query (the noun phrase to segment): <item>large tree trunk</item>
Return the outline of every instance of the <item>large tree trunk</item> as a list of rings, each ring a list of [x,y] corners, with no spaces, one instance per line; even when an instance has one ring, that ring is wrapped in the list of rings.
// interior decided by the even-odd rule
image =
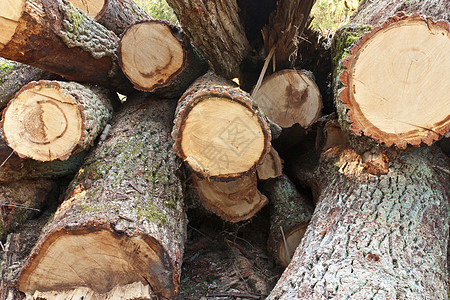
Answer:
[[[449,161],[437,148],[421,148],[405,154],[392,164],[388,174],[379,177],[368,174],[364,171],[365,165],[354,151],[335,148],[324,153],[315,179],[320,189],[319,200],[309,227],[290,264],[285,271],[268,299],[326,299],[330,298],[377,299],[447,299],[447,245],[449,230],[448,220],[449,176],[437,167],[448,167]]]
[[[2,11],[0,25],[0,56],[37,67],[44,70],[58,74],[70,80],[93,83],[127,94],[133,91],[132,85],[122,73],[117,63],[117,55],[118,39],[116,35],[87,16],[65,0],[50,1],[46,0],[16,0],[3,2],[0,11]]]
[[[113,111],[113,103],[118,102],[117,96],[108,90],[97,87],[84,85],[74,82],[48,81],[30,82],[21,89],[14,100],[10,102],[3,112],[2,128],[5,141],[20,157],[26,157],[41,161],[51,161],[57,159],[64,160],[90,147],[112,117]]]
[[[178,290],[186,228],[185,214],[183,209],[181,184],[175,173],[178,165],[170,137],[175,103],[162,99],[149,98],[139,94],[126,102],[113,120],[109,137],[89,155],[68,190],[64,201],[43,233],[22,270],[18,282],[18,289],[29,295],[39,295],[43,298],[51,299],[48,292],[55,291],[53,295],[68,295],[72,293],[83,293],[90,297],[94,294],[100,297],[121,297],[130,292],[143,291],[134,298],[146,298],[151,291],[162,299],[172,299]]]

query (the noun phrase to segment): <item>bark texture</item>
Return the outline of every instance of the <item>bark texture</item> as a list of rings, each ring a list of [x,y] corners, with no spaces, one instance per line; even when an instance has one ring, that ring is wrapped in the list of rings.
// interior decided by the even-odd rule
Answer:
[[[0,46],[0,55],[6,58],[33,66],[62,76],[70,80],[93,83],[115,90],[123,94],[128,94],[133,91],[132,85],[123,74],[118,66],[116,53],[118,45],[118,39],[116,35],[99,24],[65,0],[50,1],[46,0],[26,0],[15,26],[12,36]],[[16,10],[20,9],[21,1],[16,1],[14,5]]]
[[[34,292],[64,291],[86,287],[98,295],[105,295],[116,287],[135,282],[148,284],[156,295],[162,299],[172,299],[178,290],[186,226],[185,214],[183,210],[181,184],[175,173],[177,166],[176,156],[171,147],[170,133],[172,125],[174,106],[173,102],[138,94],[127,100],[113,120],[109,137],[87,157],[77,176],[69,187],[64,201],[45,230],[21,272],[18,283],[19,290],[33,296]],[[66,263],[57,263],[56,249],[60,249]]]
[[[189,37],[196,48],[200,50],[209,61],[215,73],[229,79],[239,76],[239,68],[242,61],[250,50],[250,46],[239,18],[239,8],[235,0],[194,1],[186,0],[169,0],[168,3],[172,8],[186,33]]]
[[[392,164],[388,174],[377,177],[364,172],[364,164],[354,151],[335,148],[328,151],[323,155],[316,178],[320,186],[320,198],[307,231],[291,262],[278,282],[268,299],[326,299],[330,298],[375,299],[447,299],[447,279],[448,203],[449,196],[448,183],[450,178],[447,174],[438,170],[436,166],[448,166],[449,160],[436,148],[421,148],[405,154]]]

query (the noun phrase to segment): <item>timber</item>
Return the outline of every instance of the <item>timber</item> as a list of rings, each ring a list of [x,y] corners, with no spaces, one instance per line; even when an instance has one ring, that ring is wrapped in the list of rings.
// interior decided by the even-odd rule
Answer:
[[[117,63],[117,57],[118,37],[113,33],[92,19],[65,0],[48,1],[44,0],[20,0],[18,1],[3,1],[0,7],[0,56],[5,58],[23,63],[60,75],[69,80],[91,83],[106,87],[124,94],[128,94],[133,91],[132,85],[122,73]]]
[[[226,181],[253,174],[258,166],[262,163],[266,155],[270,150],[270,139],[271,135],[265,118],[254,104],[248,94],[238,88],[235,84],[209,72],[195,81],[178,102],[172,135],[174,140],[174,148],[179,156],[198,177],[214,180]]]
[[[125,103],[112,121],[109,138],[92,150],[67,190],[65,200],[55,213],[21,270],[18,280],[18,290],[30,296],[54,291],[52,298],[74,292],[97,296],[112,295],[121,299],[118,290],[128,294],[131,284],[143,293],[135,298],[145,298],[151,292],[161,299],[173,299],[178,289],[186,227],[186,219],[183,209],[181,184],[174,172],[177,165],[176,156],[171,147],[170,133],[175,105],[169,100],[150,98],[146,95],[137,94]]]
[[[257,167],[257,175],[259,180],[265,180],[278,177],[282,175],[283,163],[283,162],[277,151],[276,151],[274,147],[271,147],[270,151],[266,156],[262,164]]]
[[[156,20],[149,20],[136,23],[130,26],[123,34],[120,40],[118,52],[119,58],[119,63],[124,73],[133,84],[135,89],[150,92],[154,92],[161,96],[169,98],[179,98],[193,81],[208,71],[208,64],[192,46],[189,39],[179,27],[166,21]]]
[[[331,148],[323,154],[315,178],[319,192],[319,199],[309,226],[289,265],[267,299],[317,299],[321,297],[367,299],[378,297],[385,299],[392,298],[417,299],[447,299],[447,267],[448,217],[449,175],[437,170],[434,166],[449,166],[448,158],[437,148],[423,147],[404,154],[397,160],[391,162],[389,172],[385,175],[375,176],[365,172],[365,166],[360,156],[350,149]]]
[[[63,160],[88,148],[112,118],[114,96],[110,91],[97,87],[91,87],[72,82],[50,81],[39,81],[29,83],[21,89],[14,100],[10,102],[3,112],[2,130],[6,143],[21,157],[26,157],[41,161],[49,161],[57,159]]]

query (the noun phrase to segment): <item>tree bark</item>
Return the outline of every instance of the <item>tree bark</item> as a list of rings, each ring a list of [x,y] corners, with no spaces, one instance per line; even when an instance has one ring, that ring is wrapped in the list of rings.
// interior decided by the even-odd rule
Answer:
[[[436,148],[421,148],[405,154],[392,163],[389,173],[378,177],[365,173],[361,158],[352,150],[333,148],[323,154],[316,178],[317,184],[320,188],[319,201],[308,229],[292,260],[275,287],[268,299],[326,299],[330,298],[379,299],[447,299],[447,263],[446,258],[449,227],[448,223],[449,175],[438,170],[438,166],[448,166],[449,160]]]
[[[367,136],[373,141],[389,146],[394,145],[399,148],[405,148],[409,145],[418,146],[423,143],[430,145],[450,131],[450,119],[447,111],[442,111],[447,92],[443,78],[450,76],[450,65],[446,56],[450,49],[449,34],[449,23],[445,21],[434,21],[427,17],[396,15],[377,27],[380,16],[390,17],[391,10],[380,10],[375,20],[366,16],[359,21],[363,22],[371,20],[372,24],[366,25],[354,24],[343,27],[337,32],[333,44],[334,82],[335,101],[342,127],[356,136]],[[433,105],[429,105],[429,98],[437,99]],[[360,12],[367,14],[366,9]]]
[[[271,135],[265,118],[255,106],[248,94],[237,88],[233,82],[225,80],[210,72],[197,80],[185,93],[179,101],[176,113],[172,135],[175,142],[174,147],[179,157],[185,161],[191,170],[198,176],[203,179],[222,181],[232,180],[254,174],[257,166],[261,164],[270,149],[270,139]]]
[[[149,288],[161,299],[173,299],[178,288],[186,229],[186,220],[183,208],[181,183],[175,174],[178,164],[175,154],[171,148],[170,134],[175,106],[173,102],[137,94],[127,100],[113,120],[108,138],[88,155],[78,174],[69,187],[65,199],[46,228],[21,271],[17,288],[28,295],[57,291],[55,295],[86,290],[100,297],[114,293],[114,297],[119,297],[115,291],[120,287],[131,284],[144,285],[148,290],[140,296],[145,298]]]
[[[36,67],[62,76],[69,80],[91,83],[106,87],[124,94],[128,94],[133,91],[132,85],[122,73],[117,63],[117,55],[118,39],[116,35],[87,16],[65,0],[50,1],[46,0],[21,0],[17,1],[7,0],[5,10],[2,9],[2,18],[0,25],[2,32],[0,36],[0,56]]]
[[[166,1],[172,8],[186,33],[189,37],[196,48],[200,50],[209,61],[215,73],[228,79],[231,79],[239,76],[239,68],[242,61],[250,50],[250,46],[239,18],[239,8],[235,0],[227,1],[220,0],[208,1],[174,0]]]
[[[108,90],[97,87],[84,85],[74,82],[48,81],[30,82],[22,88],[13,101],[10,102],[3,112],[3,119],[2,128],[5,141],[21,157],[26,157],[41,161],[49,161],[57,159],[64,160],[90,147],[112,117],[113,111],[113,102],[118,102],[117,96]]]
[[[208,66],[207,62],[201,56],[198,51],[193,48],[187,36],[182,32],[181,28],[168,22],[159,20],[152,20],[150,21],[143,21],[130,26],[123,34],[119,43],[118,56],[119,54],[119,63],[124,73],[133,84],[136,89],[148,92],[154,92],[160,96],[167,98],[179,98],[188,87],[199,77],[207,72]]]

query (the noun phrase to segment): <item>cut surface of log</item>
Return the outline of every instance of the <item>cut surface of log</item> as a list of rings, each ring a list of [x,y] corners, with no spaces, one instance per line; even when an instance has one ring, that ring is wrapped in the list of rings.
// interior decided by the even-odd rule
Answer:
[[[46,228],[21,271],[18,281],[18,289],[28,295],[43,292],[57,291],[65,293],[85,287],[97,294],[110,294],[115,288],[139,282],[147,286],[161,299],[173,299],[178,288],[186,226],[185,214],[183,209],[181,183],[174,173],[178,166],[170,135],[175,104],[169,100],[148,97],[140,93],[128,98],[112,121],[109,137],[91,151],[66,193],[65,199]]]
[[[282,160],[277,152],[273,146],[270,151],[266,156],[262,164],[257,167],[257,171],[258,179],[261,180],[266,180],[270,178],[274,178],[278,177],[282,175],[283,164]]]
[[[94,140],[98,136],[112,116],[113,108],[111,101],[113,97],[109,91],[96,87],[91,87],[72,82],[40,81],[31,83],[23,87],[13,101],[11,101],[3,113],[3,134],[8,145],[22,157],[27,157],[41,161],[49,161],[57,159],[66,160],[70,155],[78,153],[90,146]]]
[[[107,3],[111,1],[108,0],[69,0],[74,6],[78,8],[87,13],[88,16],[94,19],[99,15],[102,10]]]
[[[450,61],[446,56],[450,52],[449,23],[444,21],[433,22],[431,19],[414,16],[410,17],[401,14],[391,18],[381,26],[373,28],[370,32],[366,33],[352,49],[352,53],[343,62],[346,70],[341,73],[340,79],[346,87],[340,94],[338,106],[341,118],[346,122],[345,128],[349,128],[352,133],[369,137],[388,146],[395,145],[401,149],[408,145],[419,146],[422,142],[429,145],[450,131],[450,105],[445,78],[450,77]],[[431,106],[429,100],[433,99]]]
[[[254,98],[258,105],[268,118],[280,126],[286,128],[298,124],[305,128],[309,126],[316,121],[320,114],[322,107],[321,95],[317,86],[311,78],[306,74],[300,71],[292,70],[284,70],[275,73],[267,77],[262,83],[260,87],[255,93]]]
[[[234,84],[211,73],[208,73],[196,81],[186,92],[180,100],[177,109],[174,129],[172,135],[175,142],[174,146],[179,157],[185,161],[194,173],[203,178],[208,178],[216,180],[229,180],[254,173],[257,166],[261,164],[266,154],[270,149],[270,132],[266,121],[259,111],[255,109],[248,94],[237,88]]]
[[[160,94],[170,92],[171,96],[175,96],[179,97],[196,78],[204,74],[207,70],[207,64],[192,47],[190,41],[180,28],[165,21],[155,20],[139,22],[131,26],[126,30],[121,38],[119,45],[119,63],[124,73],[134,85],[136,89],[148,92],[153,92],[159,88],[166,87],[165,91],[158,90]]]
[[[223,182],[209,181],[205,179],[201,179],[193,173],[192,178],[192,182],[198,193],[204,207],[213,212],[225,220],[231,222],[237,222],[247,220],[254,216],[263,207],[268,203],[267,198],[258,191],[256,175],[248,176],[227,182]]]
[[[447,299],[447,269],[448,217],[449,175],[440,171],[434,166],[448,166],[449,160],[436,148],[423,147],[404,154],[397,161],[392,161],[387,175],[376,176],[365,173],[361,158],[353,150],[336,148],[326,151],[322,157],[316,176],[320,190],[320,197],[309,226],[289,265],[267,299],[323,299],[327,298],[346,299],[396,298],[401,299]]]

